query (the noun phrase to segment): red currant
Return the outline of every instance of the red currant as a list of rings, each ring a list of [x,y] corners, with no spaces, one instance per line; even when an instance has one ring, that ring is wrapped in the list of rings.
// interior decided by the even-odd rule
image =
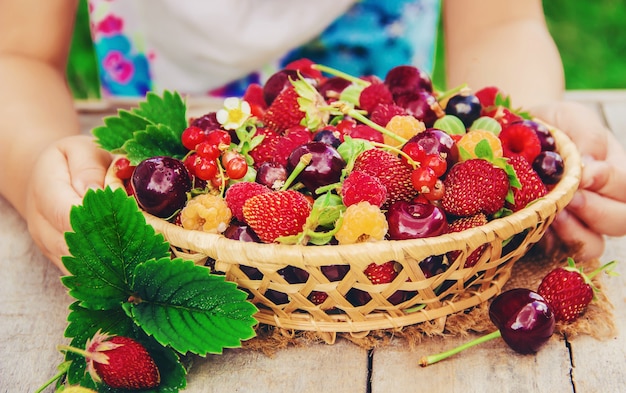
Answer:
[[[229,160],[225,167],[226,174],[229,178],[234,179],[239,179],[243,178],[246,174],[248,170],[248,166],[243,156],[236,156]]]
[[[204,180],[211,180],[215,177],[218,172],[217,162],[215,160],[211,160],[207,158],[199,156],[196,160],[194,173],[197,178]]]
[[[196,155],[207,158],[211,160],[215,160],[220,156],[221,152],[218,146],[207,141],[203,141],[196,146]]]
[[[131,177],[135,167],[131,165],[129,160],[125,156],[116,161],[115,166],[115,173],[118,178],[122,180],[127,180]]]
[[[195,146],[206,139],[206,135],[202,129],[198,127],[194,126],[188,126],[183,132],[181,138],[182,144],[189,150],[193,150],[197,147]]]
[[[440,200],[443,196],[445,191],[445,187],[442,180],[438,178],[433,187],[428,193],[420,194],[430,201],[435,201]]]
[[[229,147],[231,142],[231,138],[229,133],[227,131],[219,129],[211,130],[207,135],[206,140],[210,143],[218,147],[223,150]]]
[[[408,142],[402,147],[402,151],[407,155],[413,160],[417,162],[421,162],[426,157],[426,153],[424,147],[420,144],[416,142]]]
[[[413,170],[411,177],[412,184],[415,189],[422,193],[429,193],[434,187],[438,179],[433,169],[429,167],[425,166],[421,166]]]
[[[420,162],[422,166],[426,166],[431,168],[434,170],[436,177],[440,177],[444,175],[447,169],[447,163],[446,159],[439,154],[429,154],[424,157]]]

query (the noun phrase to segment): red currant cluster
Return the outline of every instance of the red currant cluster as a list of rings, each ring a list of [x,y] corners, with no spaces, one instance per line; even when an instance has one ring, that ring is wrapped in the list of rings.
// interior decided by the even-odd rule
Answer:
[[[415,167],[411,175],[411,181],[413,186],[419,193],[419,197],[431,201],[435,201],[441,199],[444,193],[444,186],[442,178],[447,171],[449,166],[447,159],[452,152],[450,150],[451,143],[438,143],[436,146],[429,143],[423,143],[424,139],[420,143],[420,140],[415,139],[408,142],[402,146],[402,151],[405,156],[401,156],[403,160],[407,160],[407,157],[413,161],[412,165]],[[432,133],[434,131],[428,131],[424,135]]]
[[[231,138],[230,134],[226,131],[221,129],[215,129],[208,132],[197,126],[190,126],[183,131],[181,138],[182,143],[190,152],[183,161],[191,175],[197,178],[211,183],[216,187],[221,187],[227,179],[240,179],[244,177],[248,170],[248,165],[243,155],[236,151],[230,150]]]

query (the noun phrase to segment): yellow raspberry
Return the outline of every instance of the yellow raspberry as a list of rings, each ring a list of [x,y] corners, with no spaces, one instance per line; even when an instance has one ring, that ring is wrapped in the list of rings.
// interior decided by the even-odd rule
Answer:
[[[492,132],[484,130],[475,129],[469,131],[461,137],[461,139],[456,143],[460,151],[462,149],[469,153],[470,157],[461,156],[461,161],[471,158],[477,158],[477,155],[475,151],[476,147],[480,142],[485,141],[487,142],[493,153],[493,158],[499,158],[503,156],[503,148],[500,139]]]
[[[360,203],[348,206],[343,215],[341,226],[336,233],[335,237],[339,244],[349,244],[361,242],[383,240],[388,230],[388,224],[384,213],[376,206],[371,205],[369,202],[358,202]]]
[[[415,135],[425,130],[426,128],[423,122],[411,115],[394,115],[389,121],[385,127],[388,130],[405,139],[409,139]],[[384,143],[391,146],[398,146],[402,143],[386,135],[384,135]]]
[[[211,233],[221,233],[226,230],[232,217],[231,211],[223,198],[217,195],[207,194],[202,194],[195,197],[188,202],[181,212],[181,221],[183,228],[193,230],[199,230]]]

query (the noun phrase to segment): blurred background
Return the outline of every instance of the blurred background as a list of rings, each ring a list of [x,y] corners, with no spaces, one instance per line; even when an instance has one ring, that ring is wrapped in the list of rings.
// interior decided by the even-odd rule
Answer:
[[[544,9],[550,30],[559,48],[563,60],[566,78],[566,87],[571,90],[580,89],[605,89],[626,88],[626,4],[624,0],[571,1],[566,0],[544,0]],[[68,69],[68,75],[71,86],[77,99],[91,99],[99,97],[99,90],[97,70],[90,38],[86,0],[81,0],[77,16],[77,20]],[[435,71],[433,77],[438,86],[442,85],[443,70],[439,67]]]

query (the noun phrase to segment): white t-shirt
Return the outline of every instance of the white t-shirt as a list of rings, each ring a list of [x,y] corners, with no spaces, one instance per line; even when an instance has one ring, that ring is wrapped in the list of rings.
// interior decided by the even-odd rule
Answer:
[[[142,95],[147,90],[169,89],[197,95],[214,94],[232,95],[237,89],[237,80],[241,80],[239,88],[250,82],[260,82],[276,70],[289,53],[303,44],[309,43],[308,49],[301,53],[305,55],[317,53],[320,47],[326,47],[326,59],[339,61],[340,69],[350,56],[365,64],[367,60],[360,57],[371,48],[381,53],[371,55],[380,59],[393,51],[406,52],[419,40],[431,42],[417,56],[413,53],[408,58],[412,61],[427,58],[431,67],[434,48],[434,40],[439,11],[439,0],[314,0],[89,0],[92,30],[104,94],[122,96]],[[414,36],[411,45],[391,47],[388,42],[404,35]],[[321,35],[328,31],[325,42]],[[220,88],[230,83],[230,87]]]

